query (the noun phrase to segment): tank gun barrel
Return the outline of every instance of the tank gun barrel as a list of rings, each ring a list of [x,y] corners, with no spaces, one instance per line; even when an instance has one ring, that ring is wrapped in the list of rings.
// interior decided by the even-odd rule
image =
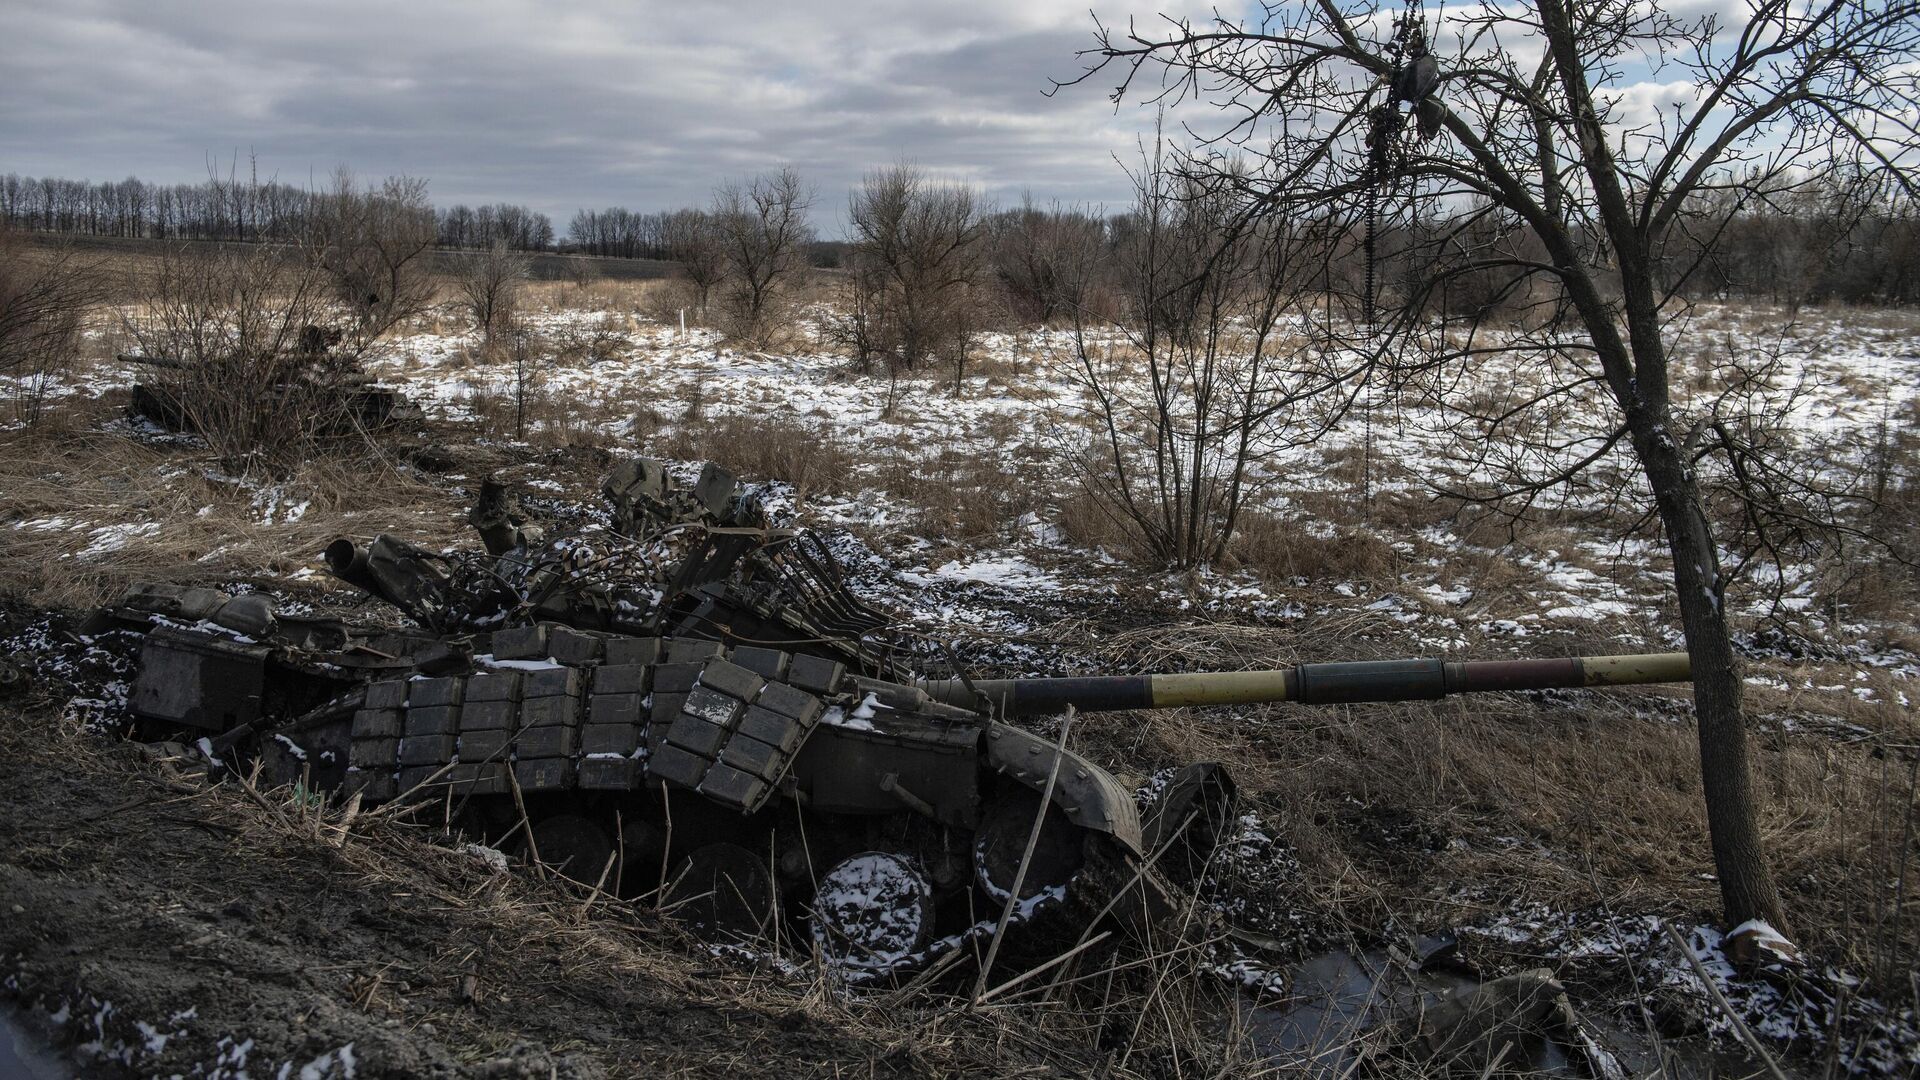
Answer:
[[[922,688],[935,700],[965,707],[976,706],[982,694],[1005,716],[1055,713],[1070,705],[1084,711],[1113,711],[1289,701],[1307,704],[1324,704],[1437,699],[1455,693],[1687,682],[1691,679],[1688,653],[1668,653],[1458,662],[1432,658],[1302,664],[1287,668],[1230,672],[1145,674],[1141,675],[972,680],[971,685],[957,679],[927,681]]]

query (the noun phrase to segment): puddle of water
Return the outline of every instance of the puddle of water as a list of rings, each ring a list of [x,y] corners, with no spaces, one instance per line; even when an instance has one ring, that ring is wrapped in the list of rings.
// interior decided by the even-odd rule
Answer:
[[[1337,952],[1320,955],[1296,967],[1288,976],[1289,995],[1279,1001],[1258,1003],[1241,1000],[1242,1021],[1256,1049],[1270,1062],[1313,1080],[1349,1076],[1366,1031],[1433,1006],[1449,993],[1469,991],[1480,985],[1475,978],[1436,965],[1411,974],[1383,953],[1369,952],[1358,955]],[[1556,1040],[1542,1036],[1517,1049],[1506,1063],[1530,1072],[1561,1076],[1588,1076],[1584,1055],[1573,1055]]]
[[[55,1053],[24,1021],[13,1007],[0,1006],[0,1080],[67,1080],[76,1075],[73,1066]]]

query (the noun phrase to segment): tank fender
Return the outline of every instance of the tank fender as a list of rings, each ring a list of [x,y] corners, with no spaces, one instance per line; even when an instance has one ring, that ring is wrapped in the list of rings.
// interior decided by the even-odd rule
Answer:
[[[1135,856],[1143,855],[1141,822],[1133,795],[1109,773],[1071,750],[1059,752],[1062,760],[1052,799],[1075,825],[1113,837]],[[1034,790],[1044,792],[1057,750],[1051,741],[1006,724],[992,722],[985,733],[986,757],[989,766]]]

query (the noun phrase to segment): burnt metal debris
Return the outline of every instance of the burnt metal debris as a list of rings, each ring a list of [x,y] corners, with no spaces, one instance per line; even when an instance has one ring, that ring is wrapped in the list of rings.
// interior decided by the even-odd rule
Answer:
[[[677,485],[659,462],[634,458],[605,479],[611,528],[556,538],[527,521],[503,486],[484,484],[470,518],[485,552],[436,553],[390,536],[334,542],[324,554],[331,573],[404,612],[416,626],[400,630],[288,615],[257,596],[160,585],[136,587],[98,618],[145,634],[129,707],[157,734],[195,733],[209,754],[255,757],[272,779],[336,791],[369,803],[431,799],[468,832],[626,897],[651,896],[715,934],[771,933],[777,920],[803,921],[823,952],[854,978],[911,968],[987,933],[1010,901],[1031,940],[1081,933],[1100,920],[1138,928],[1176,909],[1177,890],[1194,884],[1236,813],[1232,780],[1219,764],[1188,765],[1143,812],[1130,791],[1096,763],[1004,721],[1011,716],[1065,709],[1137,709],[1257,701],[1381,701],[1485,690],[1684,679],[1684,655],[1458,665],[1434,660],[1318,665],[1268,672],[998,680],[920,677],[926,649],[852,592],[827,543],[808,531],[773,527],[755,496],[713,463],[690,486]]]

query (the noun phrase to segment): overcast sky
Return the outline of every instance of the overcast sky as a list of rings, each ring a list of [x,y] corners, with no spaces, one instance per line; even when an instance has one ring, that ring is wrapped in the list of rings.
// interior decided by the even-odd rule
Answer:
[[[901,158],[978,185],[1004,204],[1028,188],[1045,201],[1121,203],[1127,183],[1112,155],[1127,152],[1152,115],[1131,104],[1117,115],[1098,85],[1047,98],[1048,79],[1077,73],[1076,51],[1093,42],[1087,0],[970,0],[966,3],[794,0],[706,5],[690,2],[333,0],[0,0],[0,171],[92,179],[203,180],[208,158],[257,153],[263,173],[300,184],[343,163],[370,177],[402,172],[429,178],[436,203],[518,201],[550,214],[562,230],[575,208],[615,205],[652,209],[704,202],[715,182],[790,162],[819,189],[816,218],[829,234],[838,233],[848,188],[866,169]]]

